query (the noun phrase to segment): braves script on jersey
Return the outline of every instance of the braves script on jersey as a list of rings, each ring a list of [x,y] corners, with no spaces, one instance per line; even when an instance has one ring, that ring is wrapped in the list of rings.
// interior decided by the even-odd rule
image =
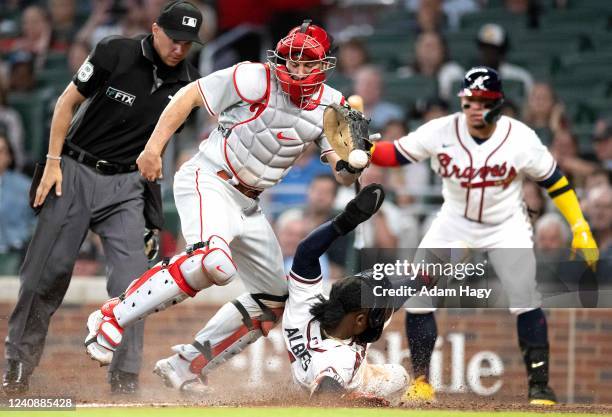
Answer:
[[[324,84],[316,95],[319,106],[311,111],[303,110],[292,104],[281,90],[267,65],[256,63],[241,63],[234,66],[214,73],[197,81],[206,108],[211,115],[218,116],[221,129],[215,131],[201,144],[200,149],[204,165],[211,165],[232,174],[235,180],[251,188],[265,189],[279,182],[287,173],[294,161],[298,158],[309,143],[315,141],[320,148],[322,156],[332,151],[322,131],[323,113],[326,105],[332,103],[341,103],[343,99],[341,93]]]
[[[321,294],[323,289],[321,276],[313,280],[300,277],[292,271],[288,277],[289,297],[286,303],[282,325],[284,338],[291,363],[291,368],[294,379],[299,385],[311,391],[316,382],[324,376],[332,377],[347,389],[353,390],[364,385],[365,366],[360,366],[363,364],[366,352],[366,345],[354,342],[322,337],[319,323],[315,321],[309,311],[312,305],[318,301],[316,297]]]
[[[522,180],[526,176],[540,182],[549,177],[554,171],[556,164],[548,149],[543,145],[533,130],[517,120],[502,116],[498,122],[494,134],[482,144],[478,145],[469,134],[464,114],[455,114],[430,121],[415,131],[395,141],[395,146],[402,155],[412,162],[416,162],[431,158],[431,167],[443,180],[443,191],[444,203],[440,212],[449,212],[484,224],[500,224],[522,209]]]

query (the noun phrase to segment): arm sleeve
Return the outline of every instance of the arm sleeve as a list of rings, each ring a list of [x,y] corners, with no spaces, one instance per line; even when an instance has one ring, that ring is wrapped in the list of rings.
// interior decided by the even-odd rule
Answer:
[[[390,167],[409,164],[411,162],[399,152],[397,147],[394,143],[388,142],[380,142],[375,144],[372,154],[372,163],[379,166]]]
[[[333,226],[330,220],[313,231],[299,244],[295,254],[292,267],[292,271],[304,279],[316,279],[321,276],[321,271],[319,259],[340,235]]]
[[[118,37],[113,36],[101,40],[90,54],[74,76],[72,80],[81,94],[86,97],[91,97],[106,82],[118,63],[118,48],[121,46],[115,41]]]

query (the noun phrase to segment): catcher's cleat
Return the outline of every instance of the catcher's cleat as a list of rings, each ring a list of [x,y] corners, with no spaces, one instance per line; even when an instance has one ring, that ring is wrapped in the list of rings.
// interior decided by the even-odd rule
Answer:
[[[115,325],[111,325],[108,321],[108,317],[104,316],[101,310],[96,310],[88,316],[87,327],[88,333],[84,342],[87,354],[94,360],[100,363],[102,367],[110,364],[112,360],[115,348],[118,343],[113,344],[111,339],[107,334],[113,332],[120,333],[120,331]],[[120,341],[121,335],[119,334],[118,340]],[[106,333],[101,330],[106,329]]]
[[[209,394],[213,392],[212,388],[205,384],[201,376],[193,373],[190,369],[190,362],[184,359],[180,355],[176,354],[171,357],[159,360],[155,366],[153,372],[161,378],[166,386],[170,388],[176,389],[183,393],[190,394]]]
[[[408,388],[404,396],[403,401],[413,403],[428,402],[435,402],[435,392],[433,388],[429,383],[424,375],[420,375],[422,376],[417,377]]]
[[[18,395],[27,393],[29,389],[29,379],[32,371],[27,368],[24,363],[16,360],[8,359],[7,362],[2,384],[2,391],[7,395]]]
[[[532,384],[529,388],[529,403],[532,405],[536,405],[551,406],[557,404],[556,396],[553,390],[546,384]]]

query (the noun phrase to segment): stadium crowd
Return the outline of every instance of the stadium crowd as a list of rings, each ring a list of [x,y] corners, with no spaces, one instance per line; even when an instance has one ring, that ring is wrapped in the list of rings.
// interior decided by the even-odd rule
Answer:
[[[474,64],[484,64],[500,70],[506,93],[504,112],[523,121],[537,132],[575,187],[602,254],[602,262],[612,262],[612,80],[608,74],[612,56],[612,7],[602,13],[601,2],[564,0],[424,0],[383,1],[369,0],[322,1],[240,0],[194,1],[206,16],[200,35],[207,43],[194,48],[190,58],[203,75],[244,60],[262,61],[273,40],[307,17],[327,28],[335,36],[338,67],[327,82],[347,95],[361,94],[372,131],[381,132],[384,140],[395,140],[429,120],[459,110],[456,93],[465,69]],[[44,158],[54,101],[98,41],[112,34],[131,36],[149,31],[165,0],[5,0],[0,7],[0,274],[16,275],[33,226],[34,214],[27,207],[29,180],[35,161]],[[261,196],[266,212],[274,220],[286,263],[289,267],[297,244],[310,231],[332,217],[351,197],[352,189],[339,187],[314,148],[301,158],[280,185]],[[412,164],[392,172],[370,166],[363,175],[361,183],[382,182],[391,197],[363,230],[367,247],[387,248],[416,247],[441,201],[439,182],[423,164]],[[163,253],[172,254],[181,244],[171,190],[172,174],[217,124],[206,112],[200,110],[166,151],[164,181],[167,228],[162,235]],[[569,228],[533,182],[524,182],[524,197],[535,227],[536,248],[569,248]],[[338,242],[327,254],[324,264],[331,277],[338,277],[355,268],[352,237]],[[101,242],[91,233],[84,243],[75,273],[86,275],[103,274]]]

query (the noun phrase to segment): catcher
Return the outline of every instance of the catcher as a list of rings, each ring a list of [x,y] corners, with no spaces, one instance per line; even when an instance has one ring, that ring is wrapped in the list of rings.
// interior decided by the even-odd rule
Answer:
[[[323,111],[332,103],[344,106],[345,101],[340,92],[324,84],[326,73],[335,66],[335,58],[329,55],[331,41],[324,29],[306,21],[292,30],[269,53],[267,64],[245,62],[213,73],[186,86],[174,96],[162,114],[153,133],[137,161],[140,174],[151,181],[161,176],[161,154],[175,130],[181,126],[194,107],[200,106],[219,119],[219,126],[200,146],[199,152],[179,169],[174,179],[174,194],[187,250],[154,267],[135,280],[121,296],[110,300],[89,316],[85,343],[88,354],[102,364],[110,363],[126,327],[151,314],[182,301],[213,285],[224,286],[240,275],[248,292],[224,305],[196,335],[194,341],[173,347],[177,354],[158,361],[154,370],[168,386],[183,391],[210,392],[203,380],[211,371],[271,329],[281,316],[287,295],[287,287],[280,248],[273,231],[259,205],[260,194],[280,181],[309,144],[314,142],[321,148],[321,158],[336,168],[336,180],[347,185],[354,182],[360,173],[337,155],[323,132]],[[355,117],[363,125],[367,120]]]
[[[366,361],[367,345],[379,339],[385,324],[393,312],[392,300],[377,297],[364,308],[363,297],[371,294],[374,285],[379,285],[381,281],[374,280],[368,271],[344,279],[333,284],[329,298],[322,297],[322,280],[319,258],[339,236],[347,234],[372,216],[380,207],[384,199],[384,191],[380,185],[372,184],[364,188],[335,219],[320,226],[301,242],[297,249],[291,271],[288,276],[289,295],[283,317],[283,334],[289,355],[294,381],[315,396],[326,394],[340,395],[346,399],[366,399],[380,404],[397,403],[407,388],[410,378],[405,369],[399,364],[372,365]]]

